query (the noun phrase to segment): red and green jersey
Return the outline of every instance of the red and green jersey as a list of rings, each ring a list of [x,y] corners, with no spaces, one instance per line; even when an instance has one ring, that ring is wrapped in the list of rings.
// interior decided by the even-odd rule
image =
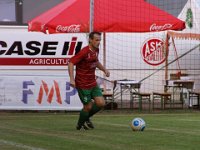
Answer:
[[[97,66],[98,60],[99,49],[95,50],[92,50],[88,47],[90,46],[86,46],[77,54],[70,59],[70,62],[76,65],[76,75],[75,77],[76,87],[82,89],[89,89],[95,87],[97,84],[95,75],[95,71]]]

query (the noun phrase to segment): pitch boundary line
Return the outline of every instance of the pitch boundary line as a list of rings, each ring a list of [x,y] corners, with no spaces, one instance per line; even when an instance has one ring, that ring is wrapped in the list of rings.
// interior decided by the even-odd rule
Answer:
[[[0,139],[0,143],[6,145],[8,145],[16,147],[25,149],[30,150],[46,150],[44,149],[35,147],[22,144],[10,141],[6,140],[4,140]]]
[[[179,131],[170,129],[156,128],[155,128],[149,127],[151,128],[147,128],[146,130],[153,131],[158,131],[169,132],[176,133],[180,133]],[[107,125],[114,126],[123,127],[127,127],[127,128],[131,126],[127,125],[121,124],[114,124],[101,122],[97,122],[98,124]],[[181,133],[187,134],[194,135],[200,135],[200,133],[198,133],[194,131],[193,132],[189,131],[183,131],[185,132],[181,131]]]

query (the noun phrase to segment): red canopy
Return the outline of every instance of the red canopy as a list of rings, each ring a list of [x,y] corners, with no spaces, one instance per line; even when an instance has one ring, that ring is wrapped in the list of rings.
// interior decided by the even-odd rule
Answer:
[[[185,28],[185,23],[182,21],[158,8],[142,0],[94,0],[94,13],[93,30],[101,32],[150,32],[154,31],[175,30],[181,30]],[[37,31],[46,33],[61,33],[84,32],[89,32],[90,10],[90,0],[66,0],[48,11],[33,19],[28,23],[29,27],[29,31]]]

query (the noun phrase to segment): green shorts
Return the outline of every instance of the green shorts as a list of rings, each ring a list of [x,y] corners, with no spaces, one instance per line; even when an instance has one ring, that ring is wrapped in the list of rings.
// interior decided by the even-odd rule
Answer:
[[[104,96],[102,94],[102,90],[98,87],[100,86],[96,86],[96,87],[89,89],[76,89],[78,90],[78,94],[81,100],[81,101],[84,105],[90,103],[94,97]]]

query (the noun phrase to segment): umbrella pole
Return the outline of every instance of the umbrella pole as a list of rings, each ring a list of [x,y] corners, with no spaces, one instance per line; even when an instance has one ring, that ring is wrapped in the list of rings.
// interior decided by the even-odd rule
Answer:
[[[93,26],[94,12],[94,0],[90,0],[90,27],[89,31],[92,32],[93,30]]]
[[[167,66],[168,62],[168,58],[169,48],[169,36],[167,31],[166,35],[165,44],[165,49],[166,53],[165,58],[166,56],[165,67],[166,65],[165,70],[165,83],[168,79],[168,64]],[[167,90],[168,89],[164,88],[164,91],[167,92]]]
[[[107,33],[103,32],[103,65],[106,69],[106,34]],[[103,87],[104,91],[106,91],[106,85],[104,82]],[[106,77],[104,73],[103,76],[104,80]]]
[[[103,64],[106,69],[106,34],[107,33],[103,32]]]

